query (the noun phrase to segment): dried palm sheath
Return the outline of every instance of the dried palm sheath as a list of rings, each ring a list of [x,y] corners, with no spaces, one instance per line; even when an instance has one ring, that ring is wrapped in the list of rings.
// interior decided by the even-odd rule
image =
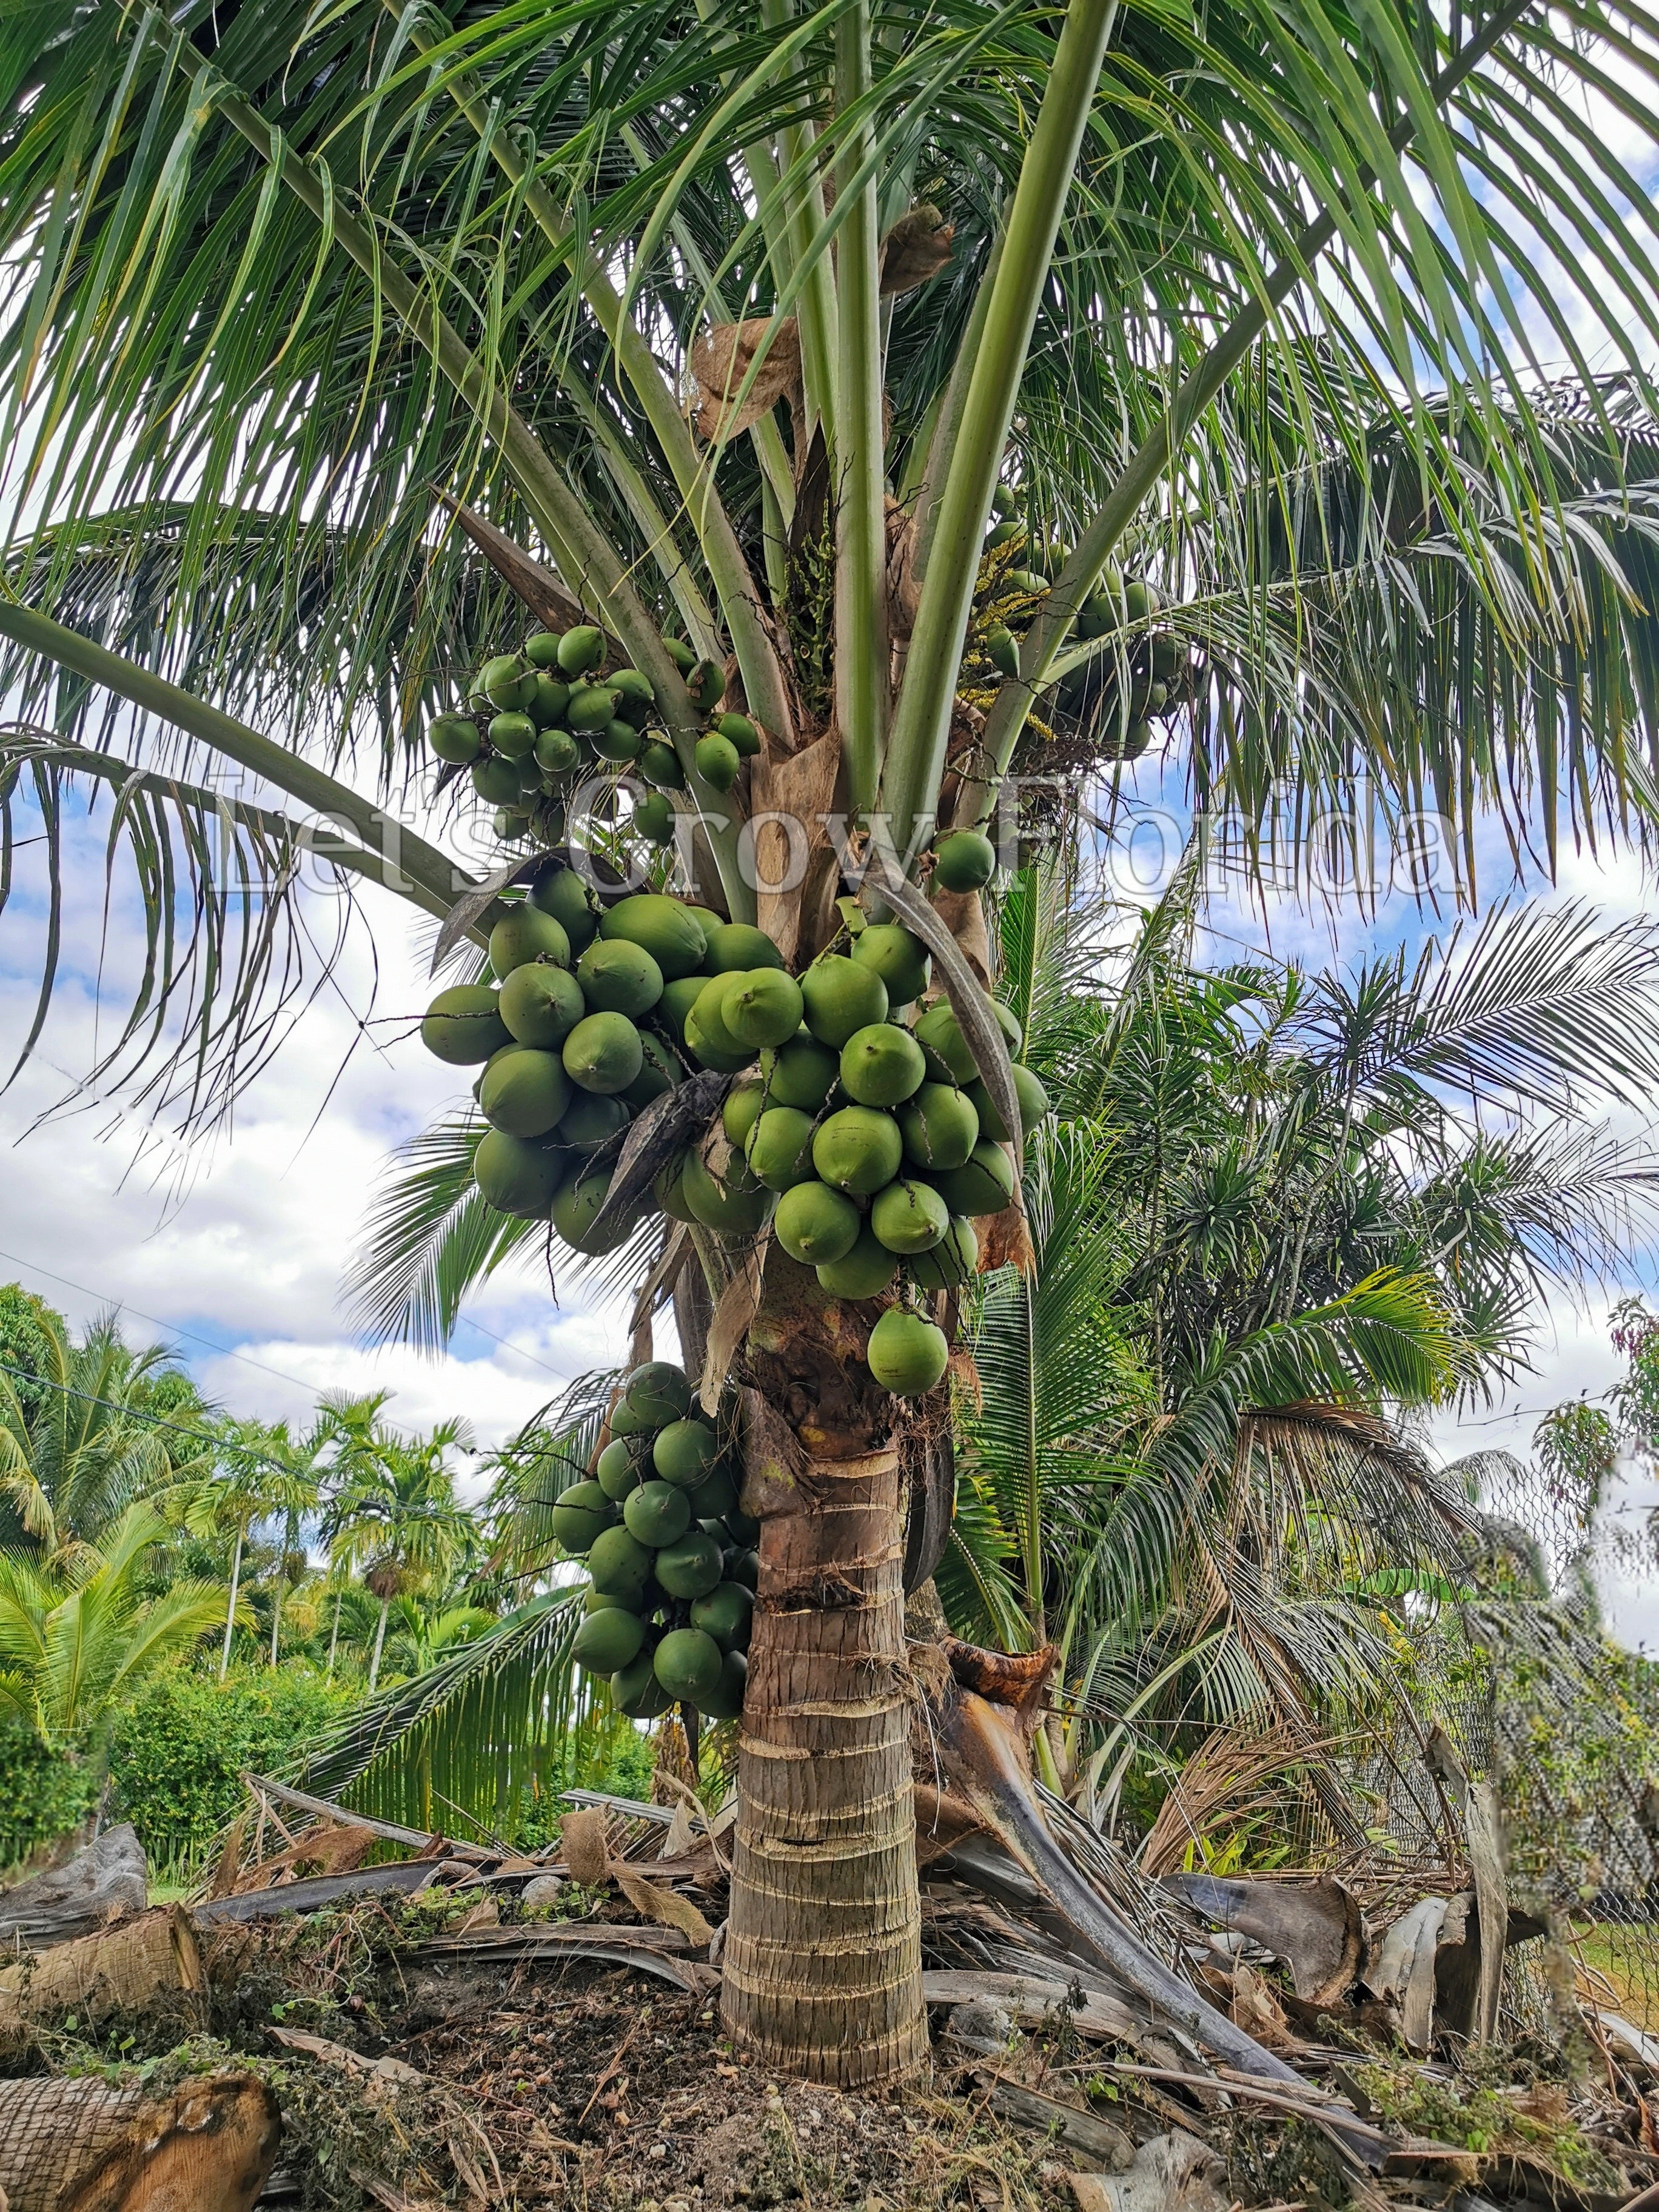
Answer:
[[[228,2074],[191,2081],[169,2098],[155,2099],[141,2091],[90,2079],[0,2081],[0,2197],[13,2212],[247,2212],[269,2175],[281,2130],[276,2104],[270,2087],[252,2075]]]

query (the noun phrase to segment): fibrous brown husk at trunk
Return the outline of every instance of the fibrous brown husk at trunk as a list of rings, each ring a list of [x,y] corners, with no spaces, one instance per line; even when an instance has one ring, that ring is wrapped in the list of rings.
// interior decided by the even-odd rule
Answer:
[[[188,2083],[165,2100],[89,2078],[0,2081],[0,2198],[14,2212],[245,2212],[257,2197],[270,2170],[281,2129],[276,2101],[269,2087],[250,2074],[225,2074]]]
[[[171,2008],[179,2015],[181,2033],[185,2032],[206,1979],[191,1917],[179,1906],[145,1913],[107,1930],[18,1960],[0,1972],[0,2053],[27,2051],[40,2028],[70,2013],[85,2030],[93,2028],[118,2014]]]
[[[810,1274],[774,1249],[750,1342],[745,1508],[761,1518],[759,1586],[744,1714],[731,1910],[723,1955],[723,2017],[734,2040],[772,2064],[844,2087],[899,2078],[920,2063],[927,2050],[921,1978],[921,1926],[909,1740],[913,1693],[904,1642],[902,1490],[892,1399],[873,1389],[862,1358],[866,1329],[856,1309],[824,1299]]]

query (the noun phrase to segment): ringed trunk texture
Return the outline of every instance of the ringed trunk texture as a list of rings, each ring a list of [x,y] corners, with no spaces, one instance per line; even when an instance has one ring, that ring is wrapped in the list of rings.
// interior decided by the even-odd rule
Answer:
[[[899,1449],[881,1431],[882,1412],[856,1397],[864,1370],[856,1353],[836,1372],[792,1341],[798,1322],[769,1321],[764,1310],[750,1342],[747,1508],[762,1518],[757,1599],[742,1729],[733,1876],[723,1960],[723,2017],[728,2033],[773,2068],[845,2088],[895,2080],[915,2069],[927,2053],[910,1735],[915,1690],[906,1657],[903,1588],[904,1518]],[[774,1305],[777,1272],[805,1274],[775,1253],[769,1263],[767,1305]],[[830,1307],[810,1334],[838,1336],[842,1310]],[[770,1334],[779,1347],[775,1360],[757,1353]]]

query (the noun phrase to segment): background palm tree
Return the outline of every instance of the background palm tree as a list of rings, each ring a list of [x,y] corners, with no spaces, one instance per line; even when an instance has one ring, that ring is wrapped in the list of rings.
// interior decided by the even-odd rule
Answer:
[[[442,1583],[467,1554],[474,1534],[470,1520],[456,1500],[453,1474],[447,1456],[457,1445],[468,1449],[471,1433],[464,1421],[447,1421],[422,1437],[407,1440],[374,1421],[356,1425],[348,1469],[328,1508],[324,1528],[335,1559],[353,1564],[380,1607],[367,1683],[372,1693],[378,1681],[392,1601],[434,1582]]]

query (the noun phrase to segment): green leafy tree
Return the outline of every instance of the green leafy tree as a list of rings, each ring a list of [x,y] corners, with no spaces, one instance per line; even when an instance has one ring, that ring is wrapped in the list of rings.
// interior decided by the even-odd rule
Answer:
[[[424,1437],[407,1441],[374,1419],[379,1403],[367,1401],[345,1425],[352,1440],[345,1477],[330,1503],[325,1526],[334,1558],[352,1564],[380,1605],[367,1684],[371,1694],[378,1682],[392,1601],[434,1583],[441,1586],[474,1545],[471,1517],[457,1501],[448,1453],[469,1441],[465,1423],[445,1422]]]
[[[508,619],[500,585],[468,560],[472,543],[559,629],[591,614],[644,675],[678,767],[696,895],[768,927],[792,964],[819,950],[833,910],[833,842],[790,889],[757,889],[744,827],[787,808],[851,820],[854,876],[880,832],[916,879],[933,824],[988,822],[1020,769],[1079,784],[1166,730],[1205,808],[1236,811],[1246,863],[1315,817],[1335,817],[1354,846],[1428,807],[1466,854],[1483,809],[1553,854],[1562,824],[1618,835],[1646,803],[1644,705],[1656,693],[1654,304],[1646,198],[1632,187],[1655,142],[1651,20],[1506,0],[1477,21],[1391,4],[1360,21],[1316,0],[1173,15],[1100,0],[1027,17],[964,3],[565,7],[96,8],[45,0],[0,32],[3,432],[23,497],[1,619],[32,724],[6,739],[1,799],[56,824],[76,784],[118,796],[112,851],[138,871],[149,957],[99,1073],[151,1088],[188,1127],[215,1115],[276,1046],[313,951],[297,887],[308,815],[326,815],[335,872],[445,915],[471,878],[364,793],[375,752],[383,794],[427,761],[414,725],[461,684]],[[763,1610],[745,1738],[806,1751],[839,1843],[811,1861],[783,1850],[785,1761],[745,1758],[724,2002],[730,2032],[768,2059],[842,2081],[902,2074],[925,2048],[903,1708],[840,1694],[843,1620],[815,1614],[798,1694],[769,1692]],[[521,1237],[456,1195],[382,1304],[446,1327],[467,1285]],[[697,766],[703,720],[662,636],[668,623],[724,667],[764,741],[745,783],[720,793]],[[845,1352],[764,1323],[741,1356],[775,1406],[832,1403],[853,1371]],[[887,1451],[891,1409],[873,1401],[799,1440],[808,1462]],[[989,968],[976,900],[932,907],[964,1006]],[[905,1679],[896,1570],[858,1667]],[[835,1516],[799,1515],[801,1580],[835,1585]],[[861,1974],[801,2006],[834,1922]],[[140,708],[126,752],[81,738],[112,696]],[[45,862],[50,993],[66,853],[52,830]],[[871,888],[927,925],[913,883]],[[1583,289],[1518,276],[1553,254]],[[1579,380],[1539,380],[1540,336]],[[708,1244],[714,1295],[741,1256]],[[228,766],[261,779],[258,799],[226,793]]]

